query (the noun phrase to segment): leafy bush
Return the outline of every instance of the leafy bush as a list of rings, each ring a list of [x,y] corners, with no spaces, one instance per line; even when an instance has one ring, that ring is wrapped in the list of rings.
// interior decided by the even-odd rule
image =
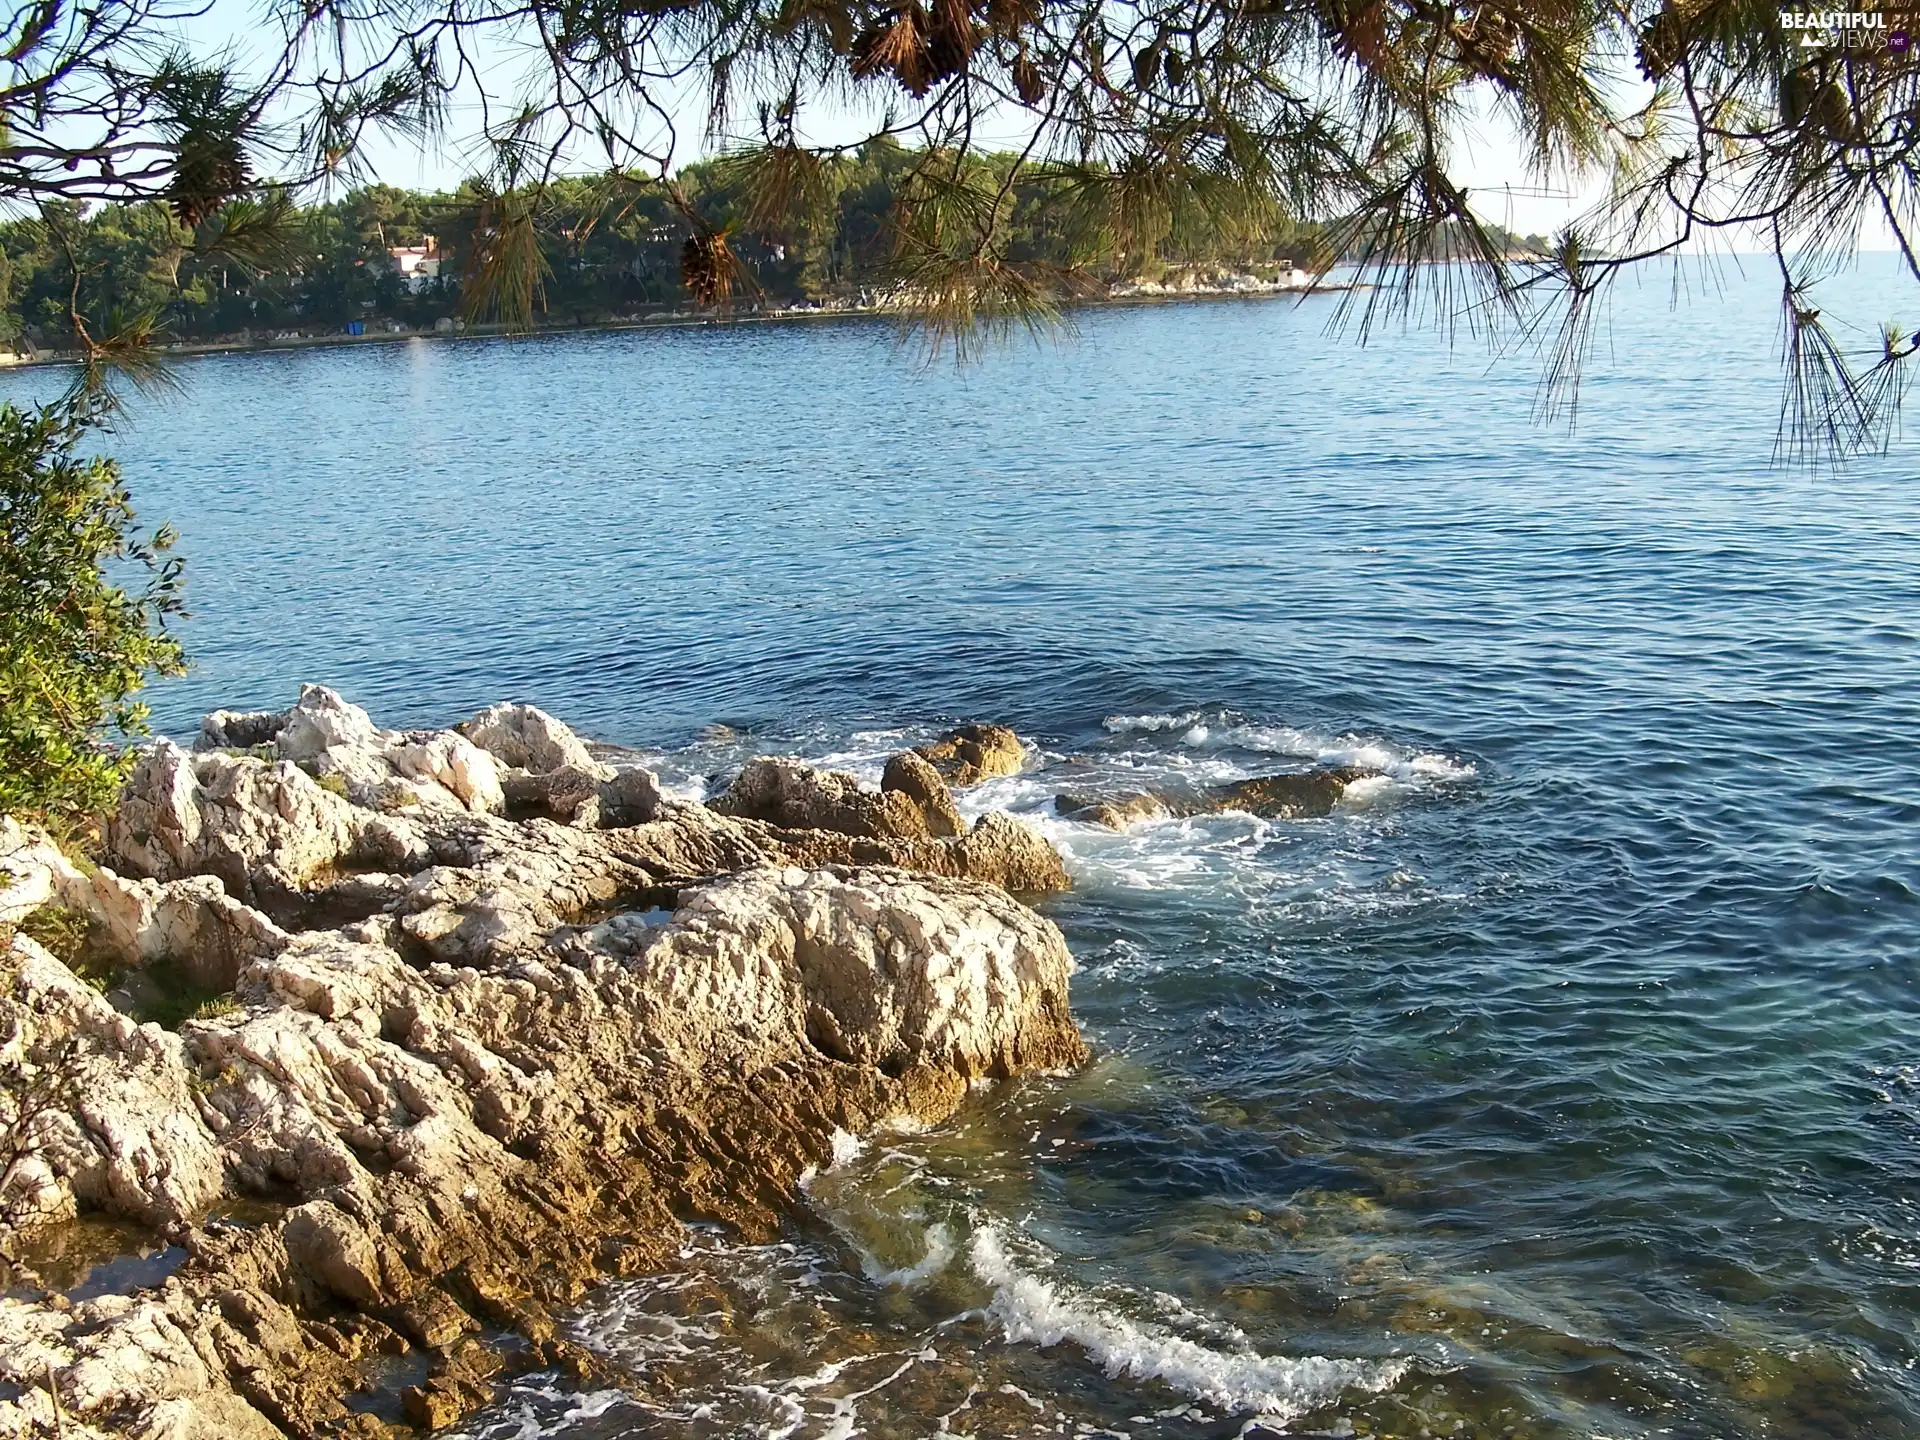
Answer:
[[[181,674],[185,657],[167,622],[182,613],[180,560],[167,554],[175,537],[167,526],[142,537],[117,463],[76,455],[81,439],[98,428],[109,402],[97,397],[78,396],[30,410],[0,405],[0,812],[32,817],[70,834],[111,802],[125,771],[128,754],[116,741],[146,733],[147,708],[133,699],[150,675]],[[118,574],[143,583],[135,594],[115,581]]]
[[[104,991],[106,971],[87,965],[95,928],[87,916],[61,906],[46,904],[18,922],[17,930],[35,940],[70,969]]]

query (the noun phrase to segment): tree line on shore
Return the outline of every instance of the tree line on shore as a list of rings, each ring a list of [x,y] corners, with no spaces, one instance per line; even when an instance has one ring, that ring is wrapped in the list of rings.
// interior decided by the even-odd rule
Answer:
[[[739,308],[861,298],[902,280],[893,223],[907,188],[922,183],[921,155],[883,139],[776,185],[726,157],[689,165],[668,182],[601,176],[553,180],[528,214],[479,180],[433,194],[376,184],[300,207],[284,197],[263,202],[210,245],[165,204],[44,207],[39,216],[0,222],[0,339],[21,348],[67,344],[76,316],[98,335],[144,329],[159,339],[190,340],[246,333],[335,330],[354,321],[391,320],[422,327],[452,317],[579,323],[724,299]],[[1283,214],[1126,193],[1127,176],[1090,187],[1085,179],[1026,174],[1011,182],[1011,245],[1023,263],[1055,267],[1068,288],[1209,265],[1253,271],[1312,260],[1324,230]],[[476,295],[476,251],[515,225],[539,251],[534,288],[515,315],[513,297]],[[953,204],[1011,175],[1015,156],[981,160]],[[409,275],[392,258],[396,248],[432,245],[432,263]],[[1123,240],[1109,222],[1117,198],[1137,212]],[[696,235],[685,216],[711,217],[712,228]]]

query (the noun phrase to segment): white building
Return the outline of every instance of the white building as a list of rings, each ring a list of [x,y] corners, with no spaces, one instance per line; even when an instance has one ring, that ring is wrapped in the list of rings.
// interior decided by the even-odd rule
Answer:
[[[390,264],[409,293],[420,294],[440,276],[442,260],[435,236],[427,234],[422,245],[389,248]]]

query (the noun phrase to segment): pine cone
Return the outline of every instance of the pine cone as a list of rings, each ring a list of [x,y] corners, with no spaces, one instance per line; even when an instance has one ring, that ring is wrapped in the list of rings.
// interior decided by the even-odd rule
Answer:
[[[1045,88],[1039,69],[1023,51],[1013,64],[1011,77],[1014,87],[1022,102],[1029,106],[1038,106],[1045,97]]]

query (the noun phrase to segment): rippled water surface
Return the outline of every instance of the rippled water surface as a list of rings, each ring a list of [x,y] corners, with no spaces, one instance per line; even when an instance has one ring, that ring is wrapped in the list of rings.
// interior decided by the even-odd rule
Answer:
[[[194,362],[185,399],[144,406],[120,443],[142,512],[184,528],[198,672],[156,693],[161,726],[185,730],[210,707],[283,705],[303,679],[335,683],[390,724],[448,723],[497,698],[533,699],[596,736],[650,748],[681,793],[701,794],[753,750],[829,756],[872,777],[886,753],[959,717],[1006,721],[1033,739],[1029,772],[966,795],[1040,823],[1068,854],[1075,892],[1046,904],[1081,962],[1074,999],[1099,1055],[1084,1074],[983,1094],[949,1127],[849,1146],[779,1247],[689,1230],[683,1271],[609,1287],[577,1318],[583,1337],[639,1368],[648,1395],[573,1395],[536,1378],[473,1427],[488,1436],[1090,1434],[1169,1438],[1268,1433],[1505,1436],[1896,1436],[1920,1434],[1920,994],[1920,480],[1913,448],[1829,479],[1767,469],[1774,414],[1766,287],[1737,281],[1670,317],[1664,288],[1622,303],[1571,438],[1529,424],[1532,372],[1410,336],[1361,350],[1322,333],[1328,301],[1207,304],[1091,313],[1065,347],[1003,354],[969,375],[918,371],[881,327],[716,328],[505,343],[422,344]],[[1384,771],[1330,817],[1289,823],[1222,814],[1108,834],[1054,816],[1056,791],[1229,779],[1336,761]]]

